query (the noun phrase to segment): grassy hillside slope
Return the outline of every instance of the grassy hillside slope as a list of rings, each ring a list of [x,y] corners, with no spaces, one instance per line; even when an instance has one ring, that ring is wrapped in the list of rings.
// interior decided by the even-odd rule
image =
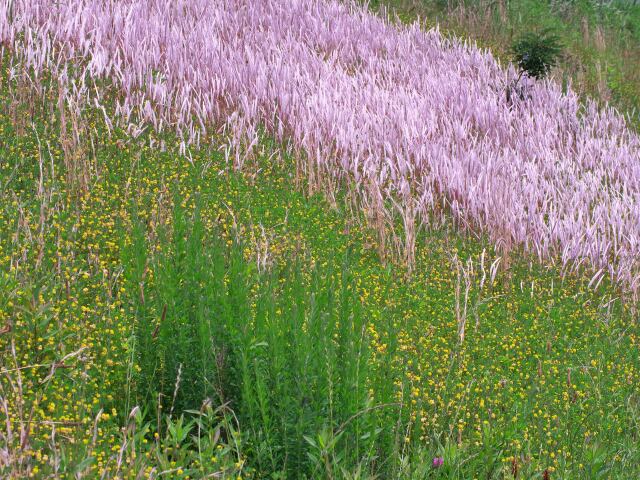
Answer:
[[[446,224],[418,237],[416,274],[408,278],[402,265],[382,264],[374,249],[375,239],[361,213],[333,207],[317,195],[306,197],[303,183],[296,190],[290,158],[265,137],[250,168],[234,174],[215,145],[205,146],[188,160],[157,147],[175,140],[145,132],[135,140],[118,130],[109,134],[99,111],[86,112],[79,123],[87,127],[76,141],[60,130],[60,111],[49,117],[53,99],[11,101],[5,91],[2,103],[0,260],[3,274],[0,292],[2,416],[0,472],[15,478],[204,478],[216,472],[224,478],[541,478],[635,478],[640,460],[638,442],[640,411],[639,329],[613,290],[603,284],[593,293],[583,278],[560,275],[517,256],[508,271],[495,267],[496,255],[484,240],[456,233]],[[440,469],[430,465],[436,456],[444,459]]]
[[[586,0],[575,1],[563,0],[554,1],[536,0],[484,0],[476,1],[454,0],[374,0],[368,3],[375,9],[384,7],[396,12],[404,21],[412,21],[420,17],[430,26],[438,24],[443,31],[478,42],[506,62],[512,59],[510,48],[516,38],[524,33],[546,29],[550,29],[559,36],[564,48],[563,58],[553,74],[558,82],[571,82],[572,87],[577,93],[614,105],[621,111],[632,115],[634,124],[639,124],[640,100],[640,3],[624,1],[611,1],[607,2]]]
[[[198,148],[177,137],[169,119],[182,118],[182,126],[205,122],[166,103],[150,104],[133,83],[171,101],[202,98],[187,89],[173,96],[156,69],[146,80],[131,75],[129,88],[77,68],[82,62],[58,69],[63,62],[36,41],[23,57],[4,56],[0,87],[0,478],[425,479],[639,478],[640,472],[640,329],[637,306],[620,284],[611,285],[606,275],[585,276],[580,261],[564,263],[551,255],[543,265],[516,245],[506,251],[451,214],[442,198],[423,217],[429,228],[417,228],[408,194],[403,216],[380,217],[400,197],[389,195],[377,210],[346,173],[334,182],[331,168],[352,157],[336,155],[315,171],[309,154],[272,124],[259,119],[276,103],[255,107],[251,82],[241,86],[246,112],[241,109],[202,135]],[[317,40],[301,34],[292,47],[326,75],[327,92],[338,80],[356,99],[353,104],[377,107],[357,87],[356,77],[383,98],[391,73],[405,79],[407,98],[428,102],[415,87],[422,84],[393,59],[345,68],[346,42],[337,46],[331,61],[304,43]],[[443,55],[416,30],[411,34],[444,58],[438,78],[449,79],[448,90],[468,91],[448,65],[455,52],[481,58],[456,44]],[[114,55],[146,70],[133,41],[123,55],[117,35],[109,37]],[[407,146],[402,98],[397,99],[396,123],[371,122],[365,126],[396,128],[404,134],[397,147]],[[299,127],[299,117],[285,118],[293,98],[306,106],[310,96],[283,95],[278,106],[289,127]],[[302,83],[315,77],[286,55],[277,58]],[[444,114],[431,140],[465,132],[465,122],[450,129]],[[317,101],[317,114],[333,114],[347,99],[336,90],[334,103]],[[471,141],[495,133],[480,110]],[[612,206],[621,204],[615,188],[636,189],[631,172],[627,182],[607,184]],[[97,38],[92,66],[109,72],[103,45]],[[354,128],[353,145],[369,147],[363,129]],[[631,158],[636,138],[618,125],[625,141]],[[329,124],[327,137],[316,139],[323,147],[343,125]],[[384,27],[361,14],[357,28]],[[528,107],[503,109],[514,123]],[[576,171],[581,180],[609,181],[605,167],[600,178]],[[143,121],[146,115],[166,127],[161,134]],[[78,47],[73,30],[62,29],[70,48]],[[449,201],[476,195],[453,189]],[[326,19],[306,19],[322,33]],[[182,53],[193,54],[188,38],[182,37]],[[245,12],[258,32],[263,20]],[[597,144],[597,121],[586,138]],[[241,58],[234,73],[252,67]],[[253,108],[255,125],[241,116]],[[343,10],[341,26],[354,26]],[[247,49],[263,46],[251,37]],[[181,69],[172,82],[188,77]]]

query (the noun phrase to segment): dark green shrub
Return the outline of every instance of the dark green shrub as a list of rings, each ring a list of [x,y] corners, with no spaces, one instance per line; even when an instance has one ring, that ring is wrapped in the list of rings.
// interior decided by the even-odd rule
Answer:
[[[513,59],[515,64],[520,68],[521,72],[538,79],[545,77],[548,73],[558,62],[562,50],[562,46],[558,36],[553,34],[550,30],[546,29],[539,32],[532,32],[522,35],[512,46]]]

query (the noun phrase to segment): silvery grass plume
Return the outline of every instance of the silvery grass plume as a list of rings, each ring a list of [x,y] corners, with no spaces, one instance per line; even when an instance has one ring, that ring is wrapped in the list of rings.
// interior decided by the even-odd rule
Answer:
[[[398,26],[352,3],[313,0],[114,0],[0,0],[0,39],[14,66],[36,79],[45,71],[61,75],[72,65],[78,73],[74,81],[80,84],[109,84],[117,93],[114,123],[145,122],[158,130],[171,129],[182,138],[182,151],[214,130],[227,132],[231,148],[251,148],[261,127],[278,140],[288,141],[305,160],[306,173],[313,178],[354,183],[362,196],[373,181],[384,197],[384,205],[407,223],[427,224],[437,206],[445,205],[459,223],[489,236],[506,251],[519,245],[543,259],[560,259],[565,269],[583,265],[637,293],[640,289],[640,141],[621,115],[609,108],[601,110],[591,101],[582,107],[574,93],[563,94],[556,84],[525,79],[527,100],[508,102],[503,89],[516,75],[512,67],[502,68],[490,53],[458,40],[444,39],[437,30],[423,31],[418,25]],[[238,169],[246,157],[229,155]]]

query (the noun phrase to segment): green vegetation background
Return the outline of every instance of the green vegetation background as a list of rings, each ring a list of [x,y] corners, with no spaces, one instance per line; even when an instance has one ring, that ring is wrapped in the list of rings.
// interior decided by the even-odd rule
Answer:
[[[108,131],[100,111],[64,112],[69,124],[63,130],[55,83],[39,98],[4,66],[0,99],[0,387],[0,475],[12,478],[168,478],[454,478],[638,478],[640,474],[640,332],[635,308],[605,281],[594,290],[581,272],[563,274],[519,254],[491,280],[490,268],[498,256],[488,242],[440,218],[418,237],[415,274],[391,257],[381,261],[366,213],[353,205],[346,185],[340,197],[331,202],[312,190],[297,170],[298,160],[265,136],[248,158],[246,170],[235,173],[225,161],[224,137],[182,158],[175,153],[176,138],[147,131],[135,140],[120,130]],[[499,52],[518,31],[551,23],[579,48],[582,23],[546,3],[513,1],[506,5],[507,28],[500,28],[500,1],[483,10],[470,4],[440,22],[448,29],[476,36]],[[631,67],[612,43],[596,51],[590,36],[580,61],[584,94],[597,95],[597,62],[621,71],[617,87],[607,75],[606,87],[622,108],[631,108],[637,98]],[[606,43],[624,17],[576,2],[571,11],[583,12],[591,33],[600,24]],[[398,3],[404,18],[421,13],[442,15],[454,6]],[[638,34],[624,23],[624,43]],[[574,75],[570,56],[559,72]],[[630,10],[628,23],[636,26],[637,10]],[[432,468],[433,457],[443,457],[441,468]]]

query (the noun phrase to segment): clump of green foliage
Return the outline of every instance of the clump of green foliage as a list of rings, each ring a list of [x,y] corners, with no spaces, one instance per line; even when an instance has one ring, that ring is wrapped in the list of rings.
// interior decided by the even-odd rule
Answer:
[[[293,475],[306,471],[311,475],[334,467],[336,452],[340,451],[341,459],[356,462],[369,458],[381,429],[373,415],[379,408],[371,408],[368,378],[366,319],[353,283],[350,251],[336,252],[335,258],[342,258],[341,262],[328,261],[307,269],[308,257],[261,271],[246,257],[251,255],[251,244],[244,245],[236,231],[227,244],[215,224],[207,228],[198,207],[190,213],[176,203],[172,217],[172,231],[158,235],[159,248],[154,248],[140,233],[142,226],[137,224],[134,240],[125,248],[131,305],[135,314],[138,373],[136,380],[137,402],[149,412],[196,412],[203,401],[231,407],[249,430],[252,443],[250,450],[255,467],[264,474],[279,471]],[[139,292],[138,285],[145,285],[144,297]]]
[[[513,57],[513,61],[520,71],[516,79],[511,82],[506,89],[506,95],[507,101],[510,105],[515,99],[523,100],[527,99],[529,95],[525,86],[520,85],[520,81],[525,74],[529,77],[537,79],[541,79],[545,77],[553,67],[557,65],[562,51],[562,46],[559,37],[552,33],[551,29],[545,29],[538,32],[528,32],[519,37],[513,44],[511,49]]]
[[[513,59],[515,64],[520,68],[521,72],[525,73],[531,77],[539,79],[544,78],[553,67],[557,65],[562,51],[562,47],[559,37],[551,32],[548,28],[539,32],[528,32],[517,39],[512,46]]]

